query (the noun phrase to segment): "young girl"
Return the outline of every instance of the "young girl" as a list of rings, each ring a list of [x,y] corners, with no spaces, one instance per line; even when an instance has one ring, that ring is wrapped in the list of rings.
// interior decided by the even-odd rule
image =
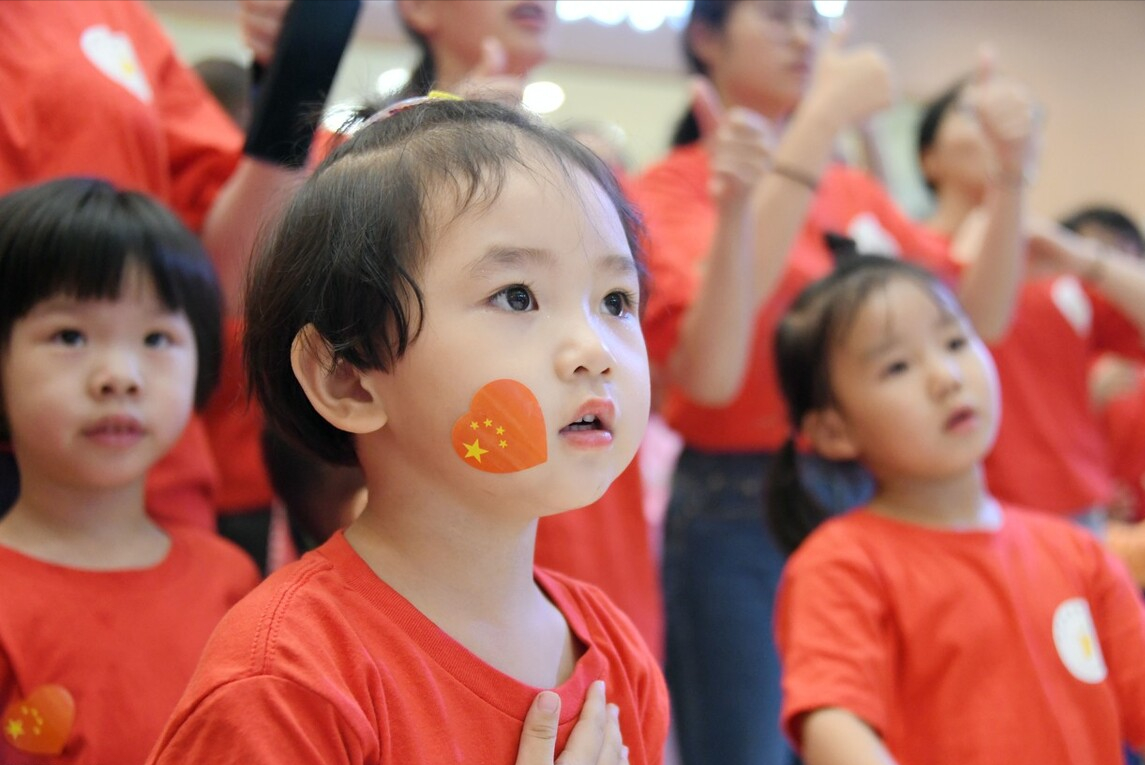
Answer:
[[[363,127],[323,163],[294,199],[256,262],[246,301],[246,349],[252,384],[272,426],[330,462],[362,465],[369,496],[358,520],[299,561],[275,573],[223,621],[154,755],[153,762],[297,762],[390,763],[511,762],[538,688],[553,688],[563,709],[557,750],[578,743],[573,726],[588,687],[604,680],[632,763],[660,763],[667,727],[667,696],[659,669],[632,625],[598,590],[532,565],[537,519],[594,502],[632,459],[648,419],[649,373],[637,315],[641,294],[634,219],[607,168],[579,143],[515,110],[488,103],[427,99]],[[591,755],[591,763],[622,760],[616,742]]]
[[[140,193],[119,191],[104,181],[64,178],[0,197],[0,424],[10,441],[22,480],[18,497],[0,527],[0,762],[142,763],[189,679],[208,636],[226,610],[257,584],[257,571],[241,551],[211,533],[186,525],[158,526],[145,511],[144,486],[148,471],[178,440],[193,411],[211,392],[218,369],[220,294],[211,265],[194,236],[165,207]]]
[[[400,98],[422,96],[434,89],[485,99],[495,96],[503,103],[519,104],[528,73],[548,57],[552,32],[557,24],[555,2],[530,0],[506,2],[472,2],[468,0],[402,0],[394,5],[401,22],[422,54]],[[537,564],[600,587],[629,617],[657,656],[663,652],[663,613],[658,574],[644,510],[642,476],[638,459],[633,461],[598,501],[576,512],[547,517],[539,522],[535,549]],[[330,525],[328,521],[298,516],[294,527]],[[371,104],[366,111],[374,114],[379,104]]]
[[[809,765],[876,763],[1121,763],[1123,740],[1140,749],[1145,738],[1145,611],[1127,575],[1093,536],[1069,523],[999,503],[985,489],[981,464],[994,439],[1000,414],[997,378],[989,355],[950,292],[926,272],[894,259],[859,256],[801,293],[776,333],[776,363],[794,431],[824,459],[861,462],[876,479],[875,496],[865,507],[822,523],[825,515],[794,472],[795,435],[777,458],[768,509],[776,537],[789,549],[798,547],[786,567],[778,594],[776,632],[783,670],[783,726]]]

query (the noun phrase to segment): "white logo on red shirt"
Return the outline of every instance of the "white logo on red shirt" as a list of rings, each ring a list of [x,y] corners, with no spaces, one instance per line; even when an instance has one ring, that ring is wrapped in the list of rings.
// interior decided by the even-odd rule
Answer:
[[[1107,669],[1089,607],[1086,599],[1078,597],[1063,601],[1055,611],[1053,621],[1053,639],[1062,662],[1072,675],[1083,682],[1093,684],[1102,682],[1107,677]]]
[[[86,29],[81,35],[80,42],[81,49],[94,66],[106,76],[126,89],[145,103],[150,103],[153,98],[152,90],[141,66],[130,39],[124,33],[111,31],[106,25],[96,25]]]
[[[1064,275],[1055,279],[1051,288],[1051,297],[1054,304],[1066,320],[1081,337],[1087,337],[1091,331],[1093,315],[1093,308],[1089,298],[1076,278],[1071,275]]]
[[[877,217],[869,212],[863,212],[853,218],[847,226],[847,235],[855,241],[858,252],[865,254],[871,254],[889,256],[897,256],[901,254],[901,247],[897,241],[881,224]]]

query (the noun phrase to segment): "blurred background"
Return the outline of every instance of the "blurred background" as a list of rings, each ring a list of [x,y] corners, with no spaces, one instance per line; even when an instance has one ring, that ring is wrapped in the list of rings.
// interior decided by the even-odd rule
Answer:
[[[929,203],[916,171],[914,141],[918,105],[973,69],[978,48],[986,42],[995,49],[1000,70],[1014,74],[1033,89],[1047,116],[1042,163],[1031,196],[1035,211],[1054,218],[1084,202],[1107,201],[1145,220],[1145,2],[1137,0],[833,0],[815,3],[823,15],[846,17],[852,44],[876,43],[887,55],[895,73],[899,103],[870,123],[888,186],[909,214],[924,215]],[[680,31],[690,0],[560,0],[552,60],[534,71],[527,103],[558,125],[605,118],[634,172],[666,151],[670,133],[687,100],[686,73],[680,49]],[[399,85],[418,56],[399,25],[392,0],[366,0],[355,34],[336,81],[330,104],[351,103],[379,88],[388,91]],[[209,57],[247,58],[238,35],[236,0],[149,0],[187,62]],[[856,140],[843,140],[839,150],[860,165],[864,161]]]

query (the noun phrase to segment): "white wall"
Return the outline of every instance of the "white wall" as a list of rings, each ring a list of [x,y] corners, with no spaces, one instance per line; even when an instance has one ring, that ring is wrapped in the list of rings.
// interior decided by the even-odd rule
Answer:
[[[1126,0],[852,0],[848,8],[854,43],[876,42],[893,63],[902,96],[915,99],[929,96],[972,68],[979,43],[991,41],[1001,67],[1026,81],[1044,105],[1047,117],[1042,167],[1031,196],[1036,211],[1056,216],[1084,201],[1103,200],[1121,205],[1140,220],[1145,214],[1145,1]],[[555,79],[566,89],[567,101],[552,117],[556,122],[593,117],[611,118],[628,133],[633,158],[639,166],[662,153],[687,96],[674,33],[666,29],[650,38],[622,29],[594,30],[579,22],[558,35],[557,60],[535,71],[535,79]],[[152,5],[188,61],[209,54],[243,55],[234,20],[234,0],[152,0]],[[413,64],[414,50],[402,41],[387,3],[372,3],[335,84],[333,99],[347,99],[367,91],[380,70]],[[909,125],[898,124],[895,135],[909,140]]]

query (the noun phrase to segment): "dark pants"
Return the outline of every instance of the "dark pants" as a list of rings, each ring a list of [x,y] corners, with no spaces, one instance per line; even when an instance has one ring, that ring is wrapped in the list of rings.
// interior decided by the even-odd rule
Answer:
[[[663,574],[667,616],[667,675],[683,765],[781,765],[794,759],[780,730],[780,668],[774,643],[772,619],[775,593],[784,561],[762,519],[765,475],[773,459],[770,454],[708,454],[686,449],[679,459],[666,521]],[[873,486],[866,474],[809,457],[800,464],[805,483],[831,511],[847,509],[868,500]]]

